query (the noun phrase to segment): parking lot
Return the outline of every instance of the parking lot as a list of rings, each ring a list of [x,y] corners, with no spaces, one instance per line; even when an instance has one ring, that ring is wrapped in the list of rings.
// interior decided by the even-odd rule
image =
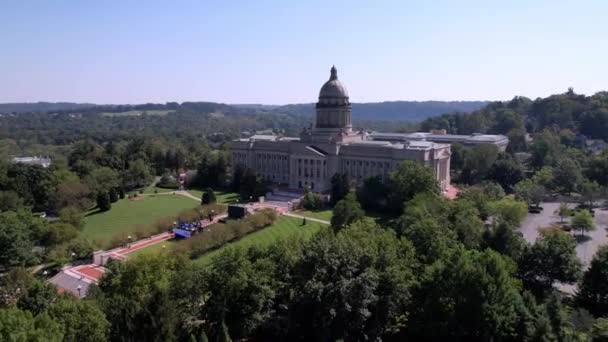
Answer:
[[[595,231],[584,233],[588,237],[584,239],[578,239],[577,249],[577,253],[586,268],[599,247],[608,243],[607,231],[608,225],[608,210],[596,208],[594,220],[596,227]],[[559,207],[561,203],[542,203],[543,211],[538,214],[528,214],[520,228],[524,237],[528,242],[533,243],[539,235],[538,228],[547,227],[553,224],[560,222],[560,217],[555,212]],[[570,233],[574,235],[578,235],[581,233],[573,231]],[[575,207],[577,204],[571,204],[571,207]]]

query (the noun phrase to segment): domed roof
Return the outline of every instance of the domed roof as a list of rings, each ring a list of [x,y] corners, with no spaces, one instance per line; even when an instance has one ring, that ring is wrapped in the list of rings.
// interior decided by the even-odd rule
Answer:
[[[332,65],[331,71],[330,78],[322,87],[320,91],[319,98],[348,98],[348,93],[345,87],[341,83],[338,79],[337,74],[337,69]]]

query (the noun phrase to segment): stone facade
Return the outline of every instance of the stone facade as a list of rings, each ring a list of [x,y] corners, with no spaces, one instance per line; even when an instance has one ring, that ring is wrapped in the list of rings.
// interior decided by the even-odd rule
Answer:
[[[432,168],[441,189],[445,191],[450,182],[450,145],[426,141],[374,141],[365,132],[354,132],[352,128],[352,112],[347,91],[338,79],[336,69],[332,66],[330,78],[321,89],[316,107],[316,115],[314,127],[302,131],[299,138],[288,138],[269,135],[255,135],[247,139],[239,139],[232,143],[232,159],[233,173],[238,165],[252,169],[261,177],[282,186],[294,189],[302,189],[306,186],[317,192],[323,192],[331,189],[331,177],[337,173],[347,173],[354,181],[361,182],[367,177],[378,176],[385,178],[404,160],[414,160]]]

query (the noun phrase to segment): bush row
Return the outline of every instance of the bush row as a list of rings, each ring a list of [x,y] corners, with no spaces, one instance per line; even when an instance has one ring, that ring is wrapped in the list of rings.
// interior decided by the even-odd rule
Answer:
[[[233,220],[229,221],[224,225],[218,225],[212,226],[210,230],[202,232],[183,243],[179,245],[177,253],[185,252],[193,259],[197,258],[211,250],[216,249],[228,243],[239,239],[248,234],[266,227],[274,223],[276,219],[277,215],[275,211],[270,209],[264,209],[255,213],[240,220]]]

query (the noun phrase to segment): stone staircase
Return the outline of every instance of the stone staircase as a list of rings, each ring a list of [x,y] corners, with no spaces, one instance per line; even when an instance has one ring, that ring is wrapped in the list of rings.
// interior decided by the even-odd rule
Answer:
[[[275,189],[271,192],[267,193],[264,200],[265,204],[277,207],[290,209],[296,206],[300,201],[304,195],[304,193],[300,191],[292,191]]]

